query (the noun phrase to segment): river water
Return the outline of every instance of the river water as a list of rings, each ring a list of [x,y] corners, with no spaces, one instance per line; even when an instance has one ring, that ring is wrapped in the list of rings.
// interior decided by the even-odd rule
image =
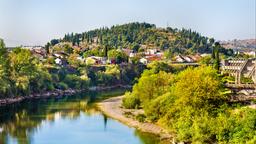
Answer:
[[[63,97],[28,101],[3,107],[0,107],[0,144],[159,144],[159,138],[150,134],[140,132],[121,123],[105,116],[100,112],[97,109],[94,102],[107,97],[116,96],[123,94],[125,90],[117,90],[98,92],[92,92],[79,94],[72,96],[67,96]]]

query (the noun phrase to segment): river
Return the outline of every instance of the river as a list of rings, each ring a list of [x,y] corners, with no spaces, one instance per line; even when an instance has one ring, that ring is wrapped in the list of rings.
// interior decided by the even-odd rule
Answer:
[[[98,92],[90,92],[56,98],[43,99],[37,100],[31,100],[18,103],[3,107],[0,107],[0,144],[155,144],[159,143],[159,138],[153,135],[141,132],[133,128],[130,128],[119,122],[105,116],[99,111],[95,105],[95,102],[108,97],[117,96],[123,94],[124,90],[117,89],[117,90]]]

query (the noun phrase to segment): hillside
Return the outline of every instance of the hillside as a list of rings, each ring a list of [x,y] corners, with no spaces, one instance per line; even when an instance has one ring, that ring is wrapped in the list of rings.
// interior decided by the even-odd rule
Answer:
[[[255,51],[256,47],[256,39],[247,39],[243,40],[236,40],[226,41],[222,41],[221,43],[224,48],[235,49],[247,50],[254,49]]]
[[[128,23],[130,24],[119,25],[113,26],[110,28],[105,27],[85,32],[78,34],[70,33],[72,34],[67,34],[61,39],[57,39],[53,40],[46,45],[46,48],[49,48],[59,43],[69,42],[74,46],[78,46],[84,51],[91,49],[96,49],[100,51],[114,49],[122,49],[126,48],[131,49],[135,51],[145,51],[145,49],[155,48],[163,51],[168,50],[172,53],[186,54],[201,53],[211,53],[212,46],[214,42],[214,39],[203,36],[199,33],[191,30],[192,29],[180,29],[168,27],[169,28],[157,28],[154,24],[142,23]],[[100,55],[104,55],[104,53],[97,52]]]

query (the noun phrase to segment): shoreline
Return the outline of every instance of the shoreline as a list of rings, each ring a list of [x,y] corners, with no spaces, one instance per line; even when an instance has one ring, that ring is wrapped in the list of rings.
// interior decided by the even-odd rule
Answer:
[[[171,142],[173,137],[170,133],[169,133],[163,128],[155,124],[146,122],[140,122],[132,118],[129,118],[124,115],[124,111],[125,112],[128,110],[126,109],[121,108],[122,100],[123,96],[120,96],[116,97],[110,98],[96,104],[102,113],[109,117],[119,121],[127,126],[135,128],[143,132],[154,134],[160,137],[160,140],[165,140]]]
[[[28,96],[19,96],[12,98],[10,98],[0,99],[0,106],[4,106],[12,104],[21,102],[25,100],[38,99],[44,99],[52,97],[59,97],[71,95],[85,91],[101,91],[108,90],[116,88],[130,88],[130,86],[128,85],[115,85],[113,86],[97,86],[91,87],[84,89],[72,89],[70,88],[66,90],[61,90],[57,89],[52,91],[43,92],[41,93],[31,94]]]
[[[37,99],[41,99],[46,98],[55,97],[71,95],[84,91],[86,90],[84,89],[82,90],[74,89],[60,90],[56,89],[58,90],[49,91],[41,93],[31,94],[28,96],[19,96],[12,98],[10,98],[0,99],[0,106],[12,105],[10,104],[12,104],[21,102],[25,100]]]

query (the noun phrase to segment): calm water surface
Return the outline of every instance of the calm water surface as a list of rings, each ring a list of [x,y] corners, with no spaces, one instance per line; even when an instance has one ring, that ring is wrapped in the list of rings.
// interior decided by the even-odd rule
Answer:
[[[160,140],[156,136],[140,132],[132,128],[130,128],[117,121],[104,116],[101,112],[99,112],[95,106],[95,101],[107,97],[121,95],[125,90],[114,90],[116,91],[85,93],[67,97],[46,99],[42,100],[33,100],[12,105],[5,107],[0,107],[0,144],[158,144]]]

